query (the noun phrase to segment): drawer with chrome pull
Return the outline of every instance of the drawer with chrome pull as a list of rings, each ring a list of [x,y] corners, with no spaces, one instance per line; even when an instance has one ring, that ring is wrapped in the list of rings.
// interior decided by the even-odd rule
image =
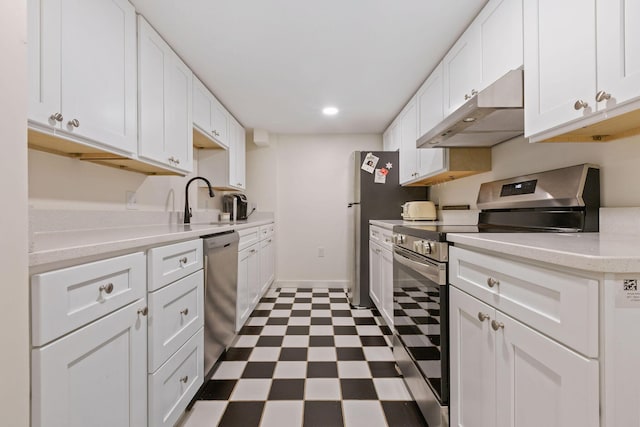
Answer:
[[[122,256],[39,274],[33,275],[31,281],[32,346],[41,346],[65,334],[70,332],[145,296],[146,290],[146,275],[145,256],[142,252]]]
[[[193,240],[150,249],[148,252],[148,269],[149,273],[148,290],[153,291],[161,288],[198,270],[203,268],[203,246],[201,238]]]
[[[149,316],[148,321],[149,326],[148,335],[148,369],[151,374],[157,369],[197,331],[204,325],[203,309],[204,305],[203,296],[203,269],[148,295]]]

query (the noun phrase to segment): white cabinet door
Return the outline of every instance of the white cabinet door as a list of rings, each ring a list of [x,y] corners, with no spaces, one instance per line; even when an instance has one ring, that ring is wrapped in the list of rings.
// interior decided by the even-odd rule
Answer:
[[[46,427],[51,426],[84,427],[89,426],[104,427],[123,426],[138,427],[147,425],[146,344],[147,318],[137,312],[145,307],[145,300],[140,300],[111,314],[48,345],[32,350],[32,422],[34,426]]]
[[[255,245],[240,251],[238,255],[238,278],[237,301],[237,314],[236,331],[239,331],[246,321],[258,300],[259,290],[261,289],[260,278],[260,244]]]
[[[245,129],[238,123],[234,121],[234,126],[233,128],[235,137],[234,141],[233,158],[229,160],[234,162],[234,166],[232,175],[230,178],[231,185],[238,189],[246,189],[246,136]]]
[[[560,2],[552,0],[524,0],[524,67],[526,71],[525,84],[525,136],[529,136],[591,114],[595,105],[594,97],[596,90],[595,0],[568,0]],[[579,100],[589,105],[585,108],[575,105]]]
[[[381,256],[380,263],[380,279],[381,283],[380,288],[381,309],[380,310],[382,316],[389,327],[392,328],[394,324],[393,319],[393,256],[392,251],[383,248],[380,255]]]
[[[381,252],[382,250],[378,244],[370,240],[369,243],[369,294],[376,307],[381,311],[382,309],[380,294],[381,292],[381,274],[380,264]]]
[[[222,143],[225,146],[229,146],[230,134],[230,121],[226,109],[213,97],[211,107],[212,117],[211,121],[212,125],[212,131],[215,139]]]
[[[611,95],[610,99],[597,104],[599,109],[622,103],[640,97],[640,25],[640,3],[636,0],[597,0],[597,43],[598,65],[597,72],[598,84],[597,91],[605,91]]]
[[[481,58],[481,82],[478,90],[482,90],[510,71],[519,68],[523,65],[523,31],[522,0],[491,0],[478,15],[474,24],[479,26]]]
[[[445,116],[449,115],[464,103],[468,99],[479,91],[481,83],[481,53],[480,36],[479,31],[480,27],[474,22],[463,34],[445,56],[443,60],[444,104],[444,112]]]
[[[200,130],[209,137],[213,137],[212,112],[212,96],[208,89],[194,75],[193,80],[193,94],[192,98],[193,102],[193,124]]]
[[[261,242],[260,257],[261,293],[260,291],[261,296],[273,282],[275,278],[275,248],[274,237],[272,236]]]
[[[491,307],[464,293],[453,287],[449,287],[450,291],[450,365],[451,369],[450,410],[450,423],[452,427],[496,427],[496,373],[495,350],[495,334],[490,326],[490,322],[495,316],[495,310]]]
[[[405,107],[399,116],[400,138],[400,148],[399,157],[400,167],[399,178],[401,184],[414,180],[418,177],[417,166],[417,150],[416,146],[417,132],[417,117],[416,98],[414,97]]]
[[[139,27],[139,78],[140,82],[139,99],[140,121],[139,156],[182,171],[189,172],[193,169],[192,140],[192,73],[141,15],[138,19]]]
[[[500,427],[509,427],[513,426],[532,427],[544,426],[553,427],[579,426],[584,427],[599,427],[599,372],[597,360],[589,359],[574,352],[501,313],[497,312],[495,319],[500,327],[496,332],[497,382],[497,421],[494,425]]]
[[[416,96],[418,111],[418,138],[425,134],[442,121],[444,117],[444,98],[443,90],[444,86],[443,79],[443,65],[442,61],[434,70],[418,91]]]
[[[383,136],[383,151],[398,151],[400,148],[400,141],[398,121],[397,118],[387,129],[387,130]]]
[[[70,133],[96,141],[106,146],[130,153],[135,153],[137,148],[137,122],[136,35],[135,10],[127,0],[99,0],[90,2],[79,0],[60,0],[44,1],[32,0],[29,4],[29,45],[30,89],[29,118],[38,123],[58,128]],[[55,112],[60,114],[59,121],[51,118]]]
[[[192,71],[174,54],[167,65],[165,75],[165,100],[165,157],[176,159],[169,164],[181,170],[189,172],[193,170],[193,142],[192,119]]]

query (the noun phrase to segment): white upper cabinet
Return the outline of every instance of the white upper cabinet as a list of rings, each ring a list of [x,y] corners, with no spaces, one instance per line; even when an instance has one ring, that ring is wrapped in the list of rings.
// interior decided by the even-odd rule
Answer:
[[[140,123],[139,142],[139,156],[180,171],[189,172],[193,171],[192,114],[192,72],[144,19],[141,15],[138,19],[139,31],[139,110]]]
[[[480,39],[481,61],[481,81],[478,90],[482,90],[510,71],[522,67],[523,63],[523,33],[522,0],[491,0],[480,13],[473,24],[479,27],[478,32]]]
[[[474,22],[457,41],[443,59],[444,103],[444,110],[445,116],[450,114],[478,92],[480,88],[482,67],[481,66],[481,47],[479,30],[479,26]]]
[[[245,130],[236,120],[229,116],[229,132],[230,136],[228,149],[202,149],[198,150],[198,161],[199,173],[210,180],[214,188],[224,190],[244,190],[246,187],[246,165],[245,167],[246,149],[245,143],[246,135]]]
[[[213,95],[198,79],[194,77],[193,82],[193,124],[200,132],[208,138],[225,147],[229,147],[229,121],[227,112],[224,108]]]
[[[230,181],[231,186],[240,189],[246,189],[246,168],[245,164],[246,158],[246,136],[245,129],[234,119],[230,119],[230,124],[229,129],[233,137],[233,144],[230,148]]]
[[[29,0],[29,115],[30,125],[44,131],[60,131],[61,136],[88,140],[108,149],[130,154],[136,152],[137,126],[136,91],[136,29],[135,10],[127,0],[96,0],[91,2],[79,0]]]
[[[608,100],[604,98],[597,104],[599,108],[613,106],[640,97],[640,25],[640,3],[636,0],[598,0],[596,4],[597,10],[597,55],[598,60],[597,73],[597,91],[603,91],[611,96]]]
[[[525,107],[525,136],[529,136],[556,126],[591,114],[595,105],[596,81],[595,10],[595,0],[568,0],[561,2],[550,0],[524,0],[524,19]]]
[[[444,98],[443,91],[444,87],[443,80],[443,63],[441,62],[434,70],[417,92],[418,118],[418,136],[422,136],[443,120],[444,116]]]
[[[615,139],[615,135],[624,136],[624,132],[636,128],[637,119],[630,118],[617,124],[588,127],[601,121],[638,109],[637,102],[640,98],[640,30],[636,24],[640,17],[640,5],[637,1],[625,0],[569,0],[561,4],[548,0],[525,0],[524,16],[525,28],[525,134],[533,141],[547,140],[556,141],[592,141]],[[578,24],[579,31],[575,31],[574,26],[568,26],[567,21]],[[602,134],[609,139],[601,139]]]
[[[399,174],[400,184],[405,183],[417,178],[418,174],[417,169],[417,150],[416,146],[417,132],[417,116],[416,99],[415,95],[404,108],[399,117],[400,139],[400,148],[399,157],[400,169]]]
[[[392,122],[383,135],[383,151],[398,151],[400,148],[400,127],[398,124],[399,120],[397,119]]]

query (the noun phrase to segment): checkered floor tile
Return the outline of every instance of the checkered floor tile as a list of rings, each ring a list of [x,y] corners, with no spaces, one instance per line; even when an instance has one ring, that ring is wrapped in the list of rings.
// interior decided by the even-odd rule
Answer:
[[[215,372],[184,422],[182,427],[275,427],[402,426],[427,426],[396,369],[390,345],[391,332],[375,310],[351,310],[344,289],[296,289],[278,288],[270,290],[263,297]]]

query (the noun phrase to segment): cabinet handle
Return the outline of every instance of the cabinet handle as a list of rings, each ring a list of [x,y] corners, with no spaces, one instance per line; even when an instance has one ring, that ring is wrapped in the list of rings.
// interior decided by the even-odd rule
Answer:
[[[474,89],[472,89],[471,93],[471,97],[472,97],[478,94],[478,91]]]
[[[495,320],[492,320],[491,322],[491,326],[494,331],[497,331],[502,328],[503,330],[504,328],[504,324]]]
[[[574,109],[577,110],[584,109],[588,108],[588,103],[582,100],[577,100],[574,105]]]
[[[491,288],[493,288],[495,286],[500,285],[500,282],[497,280],[490,277],[487,280],[487,285]]]
[[[72,127],[78,128],[80,125],[79,121],[77,119],[73,119],[68,122],[68,125]]]
[[[144,308],[138,310],[137,313],[144,316],[147,316],[148,312],[148,307],[144,307]]]
[[[180,311],[180,315],[181,314],[185,316],[187,316],[189,312],[188,308],[184,308],[186,309]]]
[[[186,384],[188,380],[188,376],[183,376],[185,377],[182,377],[178,380],[181,382]]]
[[[603,90],[602,90],[598,92],[597,93],[595,98],[597,102],[602,102],[600,101],[608,100],[611,98],[611,94],[606,92]]]
[[[271,243],[272,241],[272,239],[270,239],[266,242]]]
[[[242,187],[244,185],[242,183],[238,183],[236,184],[238,187]]]
[[[256,250],[255,249],[251,249],[250,252],[251,253],[256,253]]]
[[[113,291],[114,287],[115,286],[111,283],[108,283],[108,284],[100,286],[99,289],[99,291],[103,291],[107,294],[109,294]]]
[[[466,94],[465,93],[464,98],[465,100],[469,100],[471,98],[470,95]]]
[[[482,322],[483,322],[488,319],[490,319],[490,315],[485,313],[479,312],[477,318]]]
[[[53,114],[49,117],[51,119],[49,120],[61,122],[63,121],[63,116],[61,113],[57,112]]]
[[[183,257],[179,259],[179,264],[180,262],[181,267],[185,267],[184,266],[187,262],[188,261],[187,257]]]
[[[175,158],[174,161],[176,164],[180,164],[180,160],[179,158]]]

